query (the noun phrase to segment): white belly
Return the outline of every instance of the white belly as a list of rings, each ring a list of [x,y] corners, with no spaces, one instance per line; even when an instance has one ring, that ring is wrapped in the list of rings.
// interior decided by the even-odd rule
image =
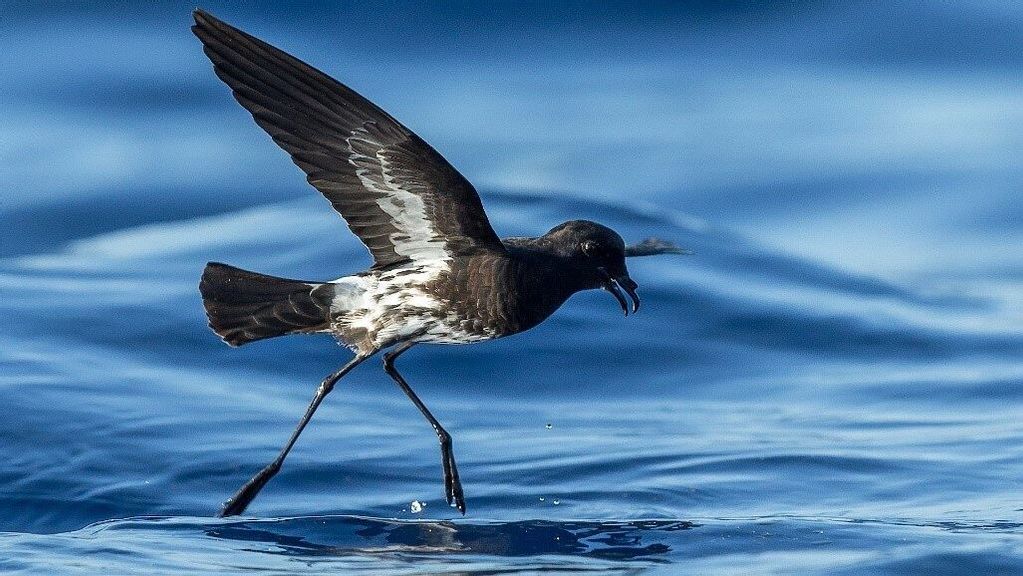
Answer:
[[[333,281],[335,293],[331,306],[331,331],[341,339],[343,343],[357,351],[369,352],[402,341],[444,344],[465,344],[495,338],[495,334],[474,332],[464,329],[468,319],[457,317],[448,306],[421,289],[448,269],[448,261],[437,260],[424,264],[420,263],[375,274],[345,277]]]

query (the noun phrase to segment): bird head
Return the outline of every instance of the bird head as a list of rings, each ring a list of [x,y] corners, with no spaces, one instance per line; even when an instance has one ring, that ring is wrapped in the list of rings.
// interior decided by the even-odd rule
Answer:
[[[640,300],[636,291],[638,284],[630,278],[625,261],[626,257],[633,257],[663,254],[691,254],[691,252],[665,240],[649,238],[637,244],[627,246],[621,236],[606,226],[588,220],[573,220],[561,224],[547,232],[544,236],[559,256],[571,262],[574,268],[583,274],[585,289],[601,288],[614,296],[627,317],[630,308],[622,292],[626,292],[632,301],[631,312],[638,312]]]
[[[609,228],[594,222],[582,220],[574,220],[559,225],[548,232],[545,236],[561,257],[569,261],[574,269],[583,276],[583,287],[587,289],[602,288],[614,296],[627,316],[630,311],[622,291],[628,294],[632,301],[632,312],[638,311],[640,300],[636,292],[637,285],[629,276],[625,262],[626,246],[622,237]]]

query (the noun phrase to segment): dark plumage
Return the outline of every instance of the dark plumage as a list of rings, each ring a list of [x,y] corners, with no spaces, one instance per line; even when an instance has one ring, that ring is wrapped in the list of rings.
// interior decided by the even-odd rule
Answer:
[[[285,279],[248,271],[225,264],[210,262],[205,268],[199,287],[210,323],[210,327],[228,343],[237,346],[261,339],[292,333],[307,333],[326,330],[329,320],[330,296],[321,290],[318,294],[313,291],[319,284]]]
[[[636,283],[629,277],[624,258],[681,251],[671,243],[652,239],[628,248],[620,236],[602,224],[580,220],[562,223],[540,237],[499,239],[491,227],[475,189],[439,153],[381,109],[336,80],[268,44],[197,10],[193,29],[217,73],[256,121],[291,157],[368,248],[375,261],[369,270],[328,282],[291,281],[215,263],[208,264],[199,287],[211,328],[229,344],[238,345],[283,334],[328,332],[355,352],[355,358],[322,382],[304,417],[277,458],[248,482],[226,503],[221,515],[240,514],[277,471],[323,398],[340,378],[365,359],[386,348],[383,366],[433,426],[441,442],[446,499],[464,514],[465,506],[450,437],[393,366],[396,358],[417,343],[463,344],[497,338],[527,330],[547,318],[576,291],[601,288],[613,294],[626,315],[639,309]]]
[[[417,252],[400,253],[392,236],[405,237],[411,231],[394,222],[378,208],[377,201],[390,195],[395,185],[422,199],[425,214],[436,230],[423,240],[443,244],[463,253],[478,248],[503,249],[488,221],[474,187],[423,140],[365,98],[325,74],[266,43],[224,23],[201,10],[196,12],[194,29],[214,67],[216,74],[231,88],[236,99],[251,113],[256,121],[306,174],[309,182],[325,196],[372,253],[377,269],[413,258]],[[410,243],[416,238],[402,238]]]

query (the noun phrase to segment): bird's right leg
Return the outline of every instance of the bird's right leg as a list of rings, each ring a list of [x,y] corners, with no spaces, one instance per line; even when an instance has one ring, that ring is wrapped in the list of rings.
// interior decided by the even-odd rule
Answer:
[[[233,497],[226,501],[218,516],[223,517],[242,514],[259,492],[276,474],[301,433],[322,401],[333,388],[336,382],[372,354],[359,354],[341,368],[324,379],[317,389],[314,397],[287,443],[277,457],[268,465],[260,471],[238,490]]]
[[[403,342],[384,355],[384,364],[385,370],[399,386],[426,418],[436,432],[441,448],[441,455],[446,497],[448,504],[454,506],[464,515],[466,510],[463,491],[453,453],[451,436],[440,424],[396,369],[394,365],[395,359],[414,345],[414,342]]]

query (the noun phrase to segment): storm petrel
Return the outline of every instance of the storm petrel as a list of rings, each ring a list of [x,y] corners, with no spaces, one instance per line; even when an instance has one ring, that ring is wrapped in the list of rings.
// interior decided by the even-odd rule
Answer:
[[[637,286],[627,272],[625,257],[683,252],[671,243],[653,239],[628,247],[617,233],[602,225],[584,220],[567,221],[536,238],[499,238],[492,228],[474,187],[428,144],[373,103],[317,69],[199,9],[192,30],[201,41],[218,77],[231,88],[236,99],[306,174],[308,182],[323,194],[371,253],[374,263],[368,270],[323,283],[284,279],[212,262],[206,266],[199,287],[211,329],[232,347],[285,334],[329,333],[355,353],[354,358],[322,381],[302,419],[276,459],[250,479],[223,507],[220,516],[240,515],[280,467],[320,403],[340,379],[364,360],[384,349],[383,367],[428,420],[440,441],[445,492],[448,503],[465,514],[465,502],[453,454],[451,438],[395,368],[394,360],[417,343],[466,344],[508,336],[537,326],[577,291],[601,288],[613,294],[627,317],[630,310],[622,291],[629,295],[633,313],[639,309]]]

